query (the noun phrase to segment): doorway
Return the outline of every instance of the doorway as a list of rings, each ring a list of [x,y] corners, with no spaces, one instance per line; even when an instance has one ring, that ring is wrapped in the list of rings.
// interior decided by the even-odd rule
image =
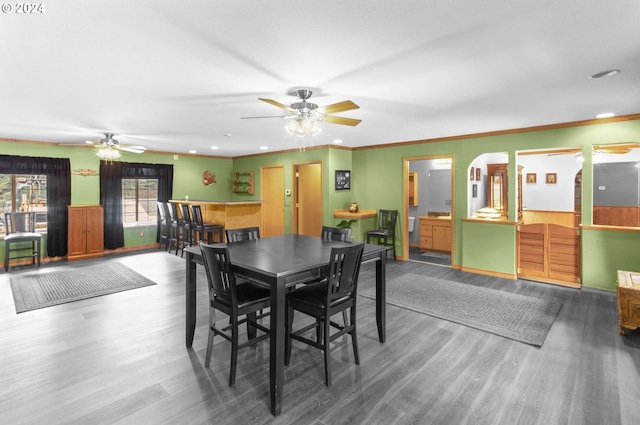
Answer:
[[[309,162],[311,163],[294,164],[294,197],[293,232],[298,234],[318,237],[321,235],[322,219],[322,166],[321,162]]]
[[[454,194],[453,185],[453,157],[446,155],[404,158],[404,177],[404,210],[402,219],[403,237],[403,260],[410,260],[448,266],[452,266],[454,210],[453,205]]]

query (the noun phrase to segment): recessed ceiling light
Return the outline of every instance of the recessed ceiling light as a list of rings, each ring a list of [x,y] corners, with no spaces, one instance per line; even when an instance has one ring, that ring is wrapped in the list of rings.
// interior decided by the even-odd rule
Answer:
[[[266,146],[262,146],[261,145],[260,150],[268,150],[268,147]]]
[[[613,70],[608,70],[597,73],[590,76],[590,78],[596,79],[599,78],[610,76],[617,74],[621,72],[621,70],[617,69],[611,69]]]
[[[217,150],[220,148],[217,146],[211,146],[211,149],[213,150]]]
[[[232,134],[230,133],[225,133],[224,136],[227,137],[232,137]]]
[[[333,143],[336,144],[341,144],[342,142],[342,140],[340,139],[337,139],[333,140]]]
[[[600,119],[603,118],[609,118],[615,116],[615,113],[611,112],[606,112],[608,113],[602,113],[597,115],[596,118]]]
[[[194,154],[198,151],[194,150],[189,150],[189,151],[190,154]]]

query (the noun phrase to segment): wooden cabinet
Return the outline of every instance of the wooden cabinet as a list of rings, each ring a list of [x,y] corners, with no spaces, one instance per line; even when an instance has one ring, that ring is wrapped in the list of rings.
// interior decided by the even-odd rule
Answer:
[[[426,216],[419,218],[420,228],[420,241],[419,246],[420,250],[437,251],[450,253],[452,249],[452,238],[453,236],[451,218],[435,218]]]
[[[416,172],[409,172],[408,180],[408,206],[418,206],[418,177]]]
[[[618,271],[617,290],[620,333],[624,334],[626,329],[634,330],[640,327],[640,273],[625,271]]]
[[[90,206],[68,206],[68,260],[74,260],[98,257],[104,255],[104,218],[103,207],[100,205],[92,205]]]

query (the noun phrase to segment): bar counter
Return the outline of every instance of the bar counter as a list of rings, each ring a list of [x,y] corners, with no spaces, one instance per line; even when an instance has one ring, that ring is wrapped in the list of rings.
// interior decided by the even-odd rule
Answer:
[[[198,204],[202,207],[203,221],[223,225],[225,229],[232,229],[257,226],[261,227],[261,206],[263,201],[217,201],[195,200],[170,200],[169,202],[181,204]]]

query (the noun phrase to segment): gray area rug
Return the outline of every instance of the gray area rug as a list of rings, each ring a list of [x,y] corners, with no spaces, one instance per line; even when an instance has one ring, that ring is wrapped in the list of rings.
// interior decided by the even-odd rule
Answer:
[[[76,268],[70,270],[45,272],[14,276],[10,277],[10,282],[17,313],[33,310],[132,289],[148,286],[157,284],[121,263],[108,263],[91,266]]]
[[[393,279],[387,282],[387,303],[491,333],[535,346],[542,346],[545,339],[561,307],[561,304],[540,299],[448,280],[414,274],[409,274],[402,277]],[[359,291],[359,295],[375,300],[375,288],[369,288],[363,291]]]

